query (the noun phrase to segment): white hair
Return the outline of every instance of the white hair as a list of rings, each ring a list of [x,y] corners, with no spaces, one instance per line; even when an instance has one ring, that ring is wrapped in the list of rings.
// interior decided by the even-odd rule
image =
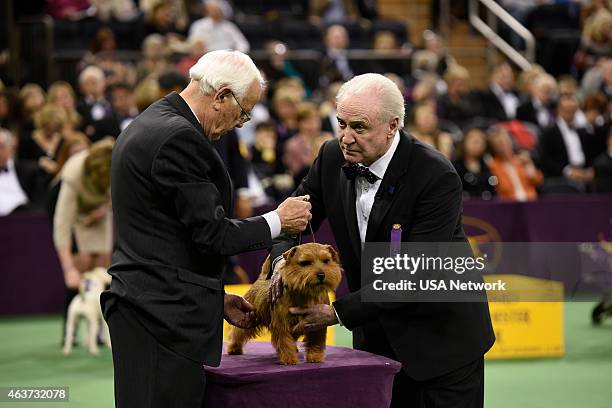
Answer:
[[[395,117],[399,117],[399,127],[403,129],[404,125],[405,109],[403,96],[397,85],[391,80],[380,74],[370,73],[356,76],[342,85],[336,96],[336,103],[338,104],[348,97],[368,91],[380,98],[383,104],[379,108],[380,113],[386,116],[381,120],[387,120]]]
[[[92,65],[87,67],[80,73],[80,74],[78,78],[79,83],[81,84],[85,82],[89,77],[94,77],[99,80],[101,81],[105,81],[105,75],[103,70],[96,66]]]
[[[202,56],[195,65],[190,68],[189,73],[191,80],[198,81],[201,92],[206,95],[210,95],[217,91],[223,87],[229,87],[234,93],[237,99],[241,101],[245,96],[254,81],[258,82],[262,90],[265,88],[265,82],[259,70],[249,56],[239,51],[227,50],[217,50],[206,53]]]
[[[542,73],[542,74],[537,75],[534,81],[533,86],[535,89],[540,89],[545,86],[548,86],[554,89],[555,88],[557,87],[557,83],[554,77],[546,73]]]

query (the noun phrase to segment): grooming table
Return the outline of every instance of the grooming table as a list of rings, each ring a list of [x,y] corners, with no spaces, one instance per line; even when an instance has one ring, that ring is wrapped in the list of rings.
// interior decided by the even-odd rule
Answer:
[[[285,408],[318,407],[351,408],[364,407],[381,408],[388,407],[390,403],[394,375],[401,369],[401,364],[388,358],[361,351],[340,347],[327,346],[325,363],[303,363],[304,353],[300,343],[300,364],[293,366],[283,366],[278,363],[275,351],[269,342],[253,342],[247,344],[243,355],[228,355],[224,353],[219,367],[206,367],[206,408],[236,407],[263,408]]]

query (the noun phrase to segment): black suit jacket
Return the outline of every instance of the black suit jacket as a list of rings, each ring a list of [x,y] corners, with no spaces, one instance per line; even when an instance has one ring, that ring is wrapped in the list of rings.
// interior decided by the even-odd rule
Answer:
[[[344,159],[337,139],[324,143],[309,173],[294,194],[298,195],[309,194],[312,202],[312,224],[315,229],[327,217],[338,246],[350,293],[333,303],[342,323],[353,332],[354,348],[390,356],[402,362],[405,371],[416,380],[433,378],[469,363],[482,356],[493,345],[494,337],[487,303],[387,303],[361,302],[361,246],[356,217],[354,181],[348,181],[341,169]],[[402,132],[399,144],[382,181],[370,214],[365,242],[389,242],[392,225],[398,223],[403,227],[402,241],[467,242],[461,220],[462,183],[452,165],[438,152]],[[285,236],[274,246],[271,255],[273,260],[296,242]]]
[[[489,88],[483,91],[478,94],[479,115],[483,117],[499,121],[504,121],[512,119],[508,117],[505,111],[501,102],[497,97],[495,93]]]
[[[36,161],[32,160],[15,160],[15,171],[20,185],[28,199],[28,204],[18,208],[18,211],[32,211],[43,210],[46,203],[47,186],[52,176],[42,170]]]
[[[545,177],[563,177],[563,170],[569,163],[568,153],[560,130],[557,124],[544,130],[539,141],[538,153],[540,166]],[[592,159],[590,154],[591,150],[585,132],[578,130],[577,131],[585,157],[585,167],[589,166]]]
[[[138,318],[161,344],[189,358],[210,365],[218,365],[220,360],[224,292],[220,280],[228,255],[271,246],[270,228],[261,216],[238,221],[226,218],[232,211],[232,185],[227,171],[214,147],[204,136],[200,125],[187,104],[178,94],[172,93],[152,105],[131,123],[120,135],[114,148],[112,160],[111,183],[116,240],[110,273],[113,277],[110,289],[103,294],[101,301],[107,317],[117,299],[128,304]]]

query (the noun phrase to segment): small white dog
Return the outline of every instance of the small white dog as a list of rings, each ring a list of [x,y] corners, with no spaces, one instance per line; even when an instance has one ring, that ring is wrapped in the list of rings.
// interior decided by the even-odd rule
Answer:
[[[100,302],[100,295],[111,281],[111,277],[107,272],[105,268],[97,267],[90,271],[84,273],[79,286],[79,294],[71,302],[68,308],[67,315],[65,339],[63,353],[67,355],[71,354],[76,328],[80,317],[87,319],[87,337],[88,349],[91,354],[97,355],[99,352],[97,341],[97,337],[101,324],[103,333],[103,341],[109,348],[111,347],[109,329],[103,317]]]

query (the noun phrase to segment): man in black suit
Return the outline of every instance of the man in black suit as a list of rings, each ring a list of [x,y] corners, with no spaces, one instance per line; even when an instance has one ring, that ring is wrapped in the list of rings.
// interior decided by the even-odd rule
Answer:
[[[590,143],[583,131],[574,127],[574,118],[578,108],[576,96],[572,94],[565,94],[560,96],[557,108],[557,119],[554,125],[544,131],[540,138],[538,147],[540,166],[546,179],[545,185],[547,189],[561,187],[567,185],[579,190],[583,190],[586,184],[592,182],[593,172],[590,166],[592,161]]]
[[[454,168],[440,153],[401,131],[404,119],[403,97],[393,82],[378,74],[364,74],[356,77],[342,86],[337,97],[337,118],[340,128],[339,139],[324,143],[308,175],[296,190],[295,195],[309,194],[312,205],[312,224],[315,229],[327,217],[339,249],[350,292],[330,305],[319,305],[293,311],[304,316],[303,330],[315,330],[338,322],[352,331],[354,348],[387,356],[402,362],[403,368],[395,378],[392,407],[483,407],[483,355],[493,345],[494,337],[487,303],[384,303],[362,302],[361,267],[362,247],[365,242],[389,242],[393,224],[402,224],[402,241],[453,242],[467,243],[461,220],[462,184]],[[291,237],[283,236],[271,251],[272,271],[277,272],[283,261],[281,254],[296,242]],[[272,300],[278,298],[279,274],[273,273]]]
[[[249,112],[260,96],[263,85],[262,77],[251,59],[243,53],[231,51],[216,51],[204,55],[190,70],[191,83],[179,94],[171,93],[149,107],[120,135],[113,151],[111,181],[116,240],[110,272],[113,278],[109,291],[103,293],[100,301],[112,335],[116,407],[174,407],[179,408],[202,407],[205,382],[203,364],[217,366],[220,361],[223,317],[232,324],[247,328],[254,323],[253,307],[241,297],[224,292],[221,282],[227,256],[268,246],[280,232],[297,233],[305,228],[310,217],[310,204],[302,197],[288,199],[275,210],[261,216],[241,220],[228,218],[233,206],[232,184],[225,166],[211,143],[233,128],[242,126],[249,118]]]
[[[93,125],[95,129],[95,134],[91,138],[92,141],[97,141],[108,136],[115,138],[130,124],[139,113],[135,100],[133,87],[126,83],[118,83],[113,85],[109,89],[109,93],[111,100],[112,112],[108,115],[99,120],[94,121]]]
[[[519,104],[519,99],[514,89],[514,74],[511,67],[506,61],[497,65],[492,71],[490,85],[488,89],[480,93],[479,98],[479,115],[486,118],[497,121],[513,120],[516,116],[516,110]]]
[[[8,129],[0,128],[0,216],[4,216],[16,212],[20,212],[42,210],[44,205],[46,188],[49,178],[46,172],[42,171],[37,162],[33,161],[25,161],[15,160],[15,138]]]

